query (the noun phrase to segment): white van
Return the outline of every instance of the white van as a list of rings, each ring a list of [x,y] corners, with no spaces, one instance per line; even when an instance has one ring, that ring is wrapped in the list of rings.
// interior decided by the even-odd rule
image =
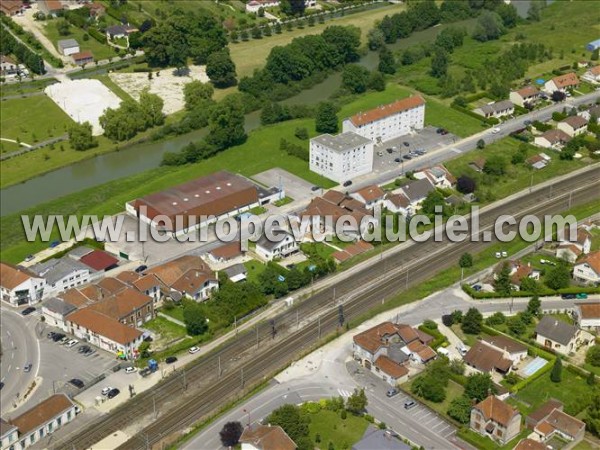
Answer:
[[[442,347],[441,347],[437,349],[437,353],[443,355],[447,357],[449,356],[449,352],[446,348]]]

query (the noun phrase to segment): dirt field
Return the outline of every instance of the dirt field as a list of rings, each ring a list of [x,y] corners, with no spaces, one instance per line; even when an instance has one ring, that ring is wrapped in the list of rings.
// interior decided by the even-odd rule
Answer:
[[[153,72],[151,81],[147,73],[110,73],[109,77],[133,98],[137,100],[142,90],[149,87],[150,92],[159,95],[164,101],[164,106],[163,110],[165,114],[171,114],[184,108],[183,86],[188,83],[194,80],[199,80],[203,82],[210,81],[206,75],[204,66],[190,66],[186,75],[181,76],[177,76],[174,69],[161,70],[158,77],[157,72]]]

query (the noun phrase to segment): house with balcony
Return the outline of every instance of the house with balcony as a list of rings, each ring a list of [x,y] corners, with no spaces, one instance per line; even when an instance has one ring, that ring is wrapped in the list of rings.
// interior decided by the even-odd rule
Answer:
[[[30,305],[34,304],[42,300],[46,286],[46,282],[44,278],[39,276],[28,269],[7,263],[0,262],[0,292],[2,300],[13,306]]]
[[[271,233],[273,234],[273,239],[271,239],[265,234],[257,241],[255,250],[257,255],[262,259],[269,261],[276,259],[282,259],[291,255],[299,251],[299,246],[293,234],[284,230],[275,230]]]

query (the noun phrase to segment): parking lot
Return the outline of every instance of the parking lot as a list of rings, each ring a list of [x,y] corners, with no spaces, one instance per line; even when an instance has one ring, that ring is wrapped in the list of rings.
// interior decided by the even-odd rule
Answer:
[[[428,126],[421,130],[417,133],[398,137],[375,146],[374,153],[373,170],[376,172],[384,172],[404,166],[402,164],[415,159],[421,160],[427,158],[428,153],[436,149],[453,143],[460,138],[450,133],[444,134],[438,133],[435,127]],[[409,153],[419,150],[427,152],[423,155],[410,155],[410,159],[406,158]]]
[[[295,201],[309,199],[315,193],[311,190],[312,184],[289,172],[280,168],[275,168],[253,175],[252,178],[262,184],[269,187],[277,187],[282,186],[287,196],[293,198]]]

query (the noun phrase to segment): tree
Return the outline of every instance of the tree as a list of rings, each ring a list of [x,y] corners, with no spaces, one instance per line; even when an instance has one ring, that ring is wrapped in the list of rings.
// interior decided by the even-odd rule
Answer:
[[[507,166],[505,158],[500,155],[496,154],[490,156],[486,161],[483,168],[484,173],[489,175],[493,175],[500,176],[506,174],[506,166]]]
[[[352,93],[363,93],[367,90],[370,73],[366,68],[357,64],[349,64],[344,67],[342,75],[342,86]]]
[[[339,127],[338,122],[337,112],[335,107],[333,103],[329,102],[322,102],[318,105],[315,119],[316,127],[316,131],[322,133],[328,133],[332,134],[337,132]]]
[[[479,402],[487,398],[491,394],[496,394],[496,389],[490,375],[486,373],[476,373],[468,376],[465,386],[465,396],[469,399]]]
[[[551,371],[550,378],[552,382],[557,383],[561,382],[562,378],[562,362],[560,357],[557,357]]]
[[[310,420],[302,410],[298,406],[291,404],[285,404],[272,412],[265,420],[266,423],[282,427],[291,439],[297,443],[301,438],[308,436],[309,430],[308,423],[309,425]]]
[[[219,434],[220,434],[221,443],[225,447],[233,447],[237,445],[241,436],[243,432],[243,428],[242,424],[238,420],[233,422],[227,422],[223,427]]]
[[[305,9],[306,5],[304,0],[282,0],[280,3],[280,8],[283,13],[289,16],[300,16],[304,14]]]
[[[526,324],[522,320],[522,316],[518,315],[507,318],[507,327],[510,333],[518,337],[522,336],[526,331]]]
[[[211,101],[214,91],[214,89],[212,85],[208,83],[204,83],[198,80],[194,80],[185,84],[183,89],[186,110],[192,110],[199,106],[205,106],[207,101]]]
[[[461,328],[464,333],[469,334],[475,335],[480,333],[483,322],[483,317],[480,311],[476,307],[470,308],[462,319]]]
[[[555,266],[550,269],[547,273],[545,277],[545,282],[548,287],[552,289],[556,290],[568,287],[570,285],[571,277],[571,272],[569,267],[566,263],[560,262]]]
[[[596,377],[594,373],[595,372],[589,372],[588,376],[586,379],[586,383],[590,386],[595,386],[596,382]]]
[[[380,28],[373,28],[369,30],[367,37],[368,41],[368,46],[370,50],[375,51],[385,46],[385,37],[383,33]]]
[[[528,20],[538,22],[536,21],[540,21],[541,17],[541,9],[540,5],[538,1],[532,1],[528,10],[527,15]]]
[[[262,31],[259,27],[255,25],[251,30],[251,32],[250,32],[253,39],[262,39]]]
[[[454,399],[450,404],[447,412],[449,416],[456,420],[460,423],[464,424],[469,423],[470,419],[471,412],[472,406],[471,401],[468,397],[464,395]]]
[[[565,100],[566,98],[567,97],[565,92],[560,91],[556,90],[558,91],[554,91],[551,95],[551,99],[555,102],[561,102]]]
[[[459,359],[452,359],[449,364],[450,371],[455,374],[459,375],[463,375],[465,371],[466,367],[464,361],[463,361]]]
[[[498,325],[503,324],[506,322],[506,317],[502,312],[498,311],[493,314],[486,319],[486,324],[494,326],[494,325]]]
[[[207,141],[220,150],[243,143],[247,137],[244,127],[244,116],[245,112],[242,94],[231,94],[226,97],[213,108],[210,119],[210,127]]]
[[[502,266],[500,271],[497,275],[494,281],[494,288],[496,292],[504,296],[510,296],[513,290],[512,283],[510,275],[510,269],[508,263],[504,262]]]
[[[361,32],[359,28],[354,26],[329,26],[323,31],[322,36],[328,44],[332,45],[336,55],[335,60],[341,63],[346,63],[356,61],[359,59],[359,55],[358,50],[360,46],[360,36]]]
[[[431,61],[431,69],[430,73],[433,77],[437,78],[441,78],[447,75],[447,72],[450,60],[448,52],[441,47],[436,47]]]
[[[502,35],[506,33],[506,30],[503,24],[502,19],[497,13],[490,11],[484,11],[479,17],[477,24],[472,36],[475,39],[482,42],[499,39]]]
[[[416,379],[413,384],[411,390],[417,395],[433,402],[440,403],[444,401],[446,397],[445,384],[444,380],[432,374],[428,373]]]
[[[586,363],[587,363],[595,367],[600,367],[600,345],[595,345],[591,347],[590,347],[586,354]]]
[[[386,84],[385,79],[382,73],[377,71],[373,71],[369,77],[368,84],[368,88],[375,91],[382,92],[385,90]]]
[[[483,139],[479,139],[476,144],[477,149],[481,149],[485,148],[485,141]]]
[[[93,137],[92,132],[92,125],[87,121],[81,124],[75,123],[70,127],[69,132],[69,142],[71,146],[74,150],[81,151],[89,149],[97,146],[98,144],[97,140]]]
[[[58,32],[60,36],[66,36],[70,34],[70,25],[68,21],[64,19],[60,19],[56,21],[56,25],[55,25]]]
[[[235,85],[237,83],[236,76],[236,66],[231,58],[228,50],[225,49],[220,51],[212,53],[207,59],[206,70],[207,75],[216,87],[223,88]]]
[[[495,9],[495,12],[501,17],[503,25],[508,28],[512,28],[516,26],[518,21],[518,14],[516,8],[511,4],[500,3]]]
[[[364,391],[364,389],[355,389],[352,395],[347,399],[346,404],[346,409],[350,412],[356,415],[362,414],[365,410],[368,403],[368,400]]]
[[[379,52],[379,58],[378,71],[382,73],[389,74],[394,74],[396,71],[396,62],[392,51],[387,48],[386,46],[382,46]]]
[[[190,336],[197,336],[205,333],[208,329],[208,325],[201,306],[194,301],[184,301],[183,312],[183,317],[187,332]]]
[[[476,187],[476,183],[474,179],[465,175],[461,175],[457,180],[457,190],[464,194],[469,194],[475,192]]]
[[[148,128],[159,125],[164,124],[164,116],[163,112],[164,102],[162,98],[155,94],[150,93],[148,89],[144,89],[140,94],[139,102],[140,106],[140,110],[144,123],[144,128]]]
[[[527,307],[527,311],[533,316],[537,317],[540,315],[541,311],[541,301],[537,295],[534,295],[529,301]]]
[[[596,436],[600,436],[600,392],[593,394],[591,403],[588,407],[586,416],[584,420],[588,431]]]
[[[473,258],[471,254],[469,253],[463,253],[460,258],[459,261],[459,267],[464,268],[469,268],[473,266]]]
[[[534,279],[529,277],[524,277],[520,282],[520,290],[523,291],[534,293],[538,293],[540,289],[540,286],[537,280]]]

